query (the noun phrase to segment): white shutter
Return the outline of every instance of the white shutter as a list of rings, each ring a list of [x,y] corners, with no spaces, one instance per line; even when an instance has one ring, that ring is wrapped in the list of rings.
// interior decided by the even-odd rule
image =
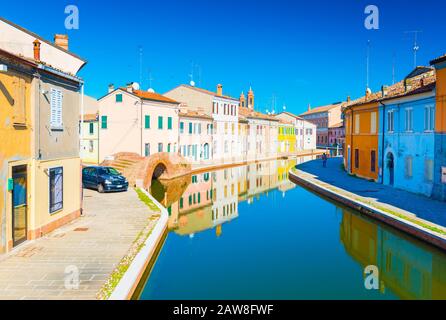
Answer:
[[[63,98],[63,94],[61,90],[53,89],[51,89],[51,94],[50,103],[51,109],[50,120],[50,124],[52,128],[63,128],[62,114]]]

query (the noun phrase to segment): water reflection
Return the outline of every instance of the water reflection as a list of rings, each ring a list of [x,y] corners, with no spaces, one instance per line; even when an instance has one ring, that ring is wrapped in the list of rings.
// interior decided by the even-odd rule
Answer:
[[[389,231],[361,217],[344,209],[340,231],[340,238],[347,252],[363,267],[370,265],[378,266],[380,273],[380,287],[382,291],[389,289],[402,299],[446,299],[446,257],[440,252],[417,241],[416,244],[404,235],[393,230]]]
[[[168,183],[153,182],[151,193],[168,208],[170,232],[150,277],[145,285],[141,295],[141,299],[405,299],[446,299],[446,257],[444,253],[357,213],[339,206],[290,182],[288,178],[289,168],[313,158],[306,157],[294,159],[262,162],[185,177]],[[364,288],[363,268],[370,265],[378,266],[380,273],[380,291],[371,291]],[[177,270],[181,260],[181,273]]]

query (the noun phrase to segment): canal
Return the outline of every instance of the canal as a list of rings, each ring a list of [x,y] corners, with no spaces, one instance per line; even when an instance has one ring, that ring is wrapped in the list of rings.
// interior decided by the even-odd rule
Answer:
[[[288,181],[288,169],[311,158],[289,160],[268,161],[196,175],[165,184],[154,183],[151,192],[169,210],[169,232],[155,264],[141,288],[139,299],[361,299],[446,299],[446,255],[438,250],[351,210],[338,205]],[[379,290],[367,290],[364,285],[364,268],[370,264],[379,268]]]

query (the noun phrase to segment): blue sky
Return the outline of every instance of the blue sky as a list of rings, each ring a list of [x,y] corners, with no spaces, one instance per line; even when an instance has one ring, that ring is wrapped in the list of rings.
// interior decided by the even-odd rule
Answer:
[[[105,95],[108,84],[123,85],[132,81],[140,82],[139,47],[143,47],[143,89],[149,88],[149,69],[153,78],[152,87],[160,94],[182,83],[189,83],[192,65],[196,65],[194,80],[206,89],[214,90],[218,82],[223,84],[225,93],[238,97],[242,90],[247,91],[251,85],[256,93],[256,106],[259,111],[271,110],[272,96],[276,96],[276,110],[281,111],[284,104],[290,112],[299,113],[306,111],[308,103],[314,106],[345,100],[348,95],[354,98],[364,94],[366,86],[366,63],[367,41],[371,40],[370,71],[370,82],[372,90],[379,90],[382,84],[392,84],[392,66],[395,59],[396,80],[400,79],[410,72],[413,66],[413,37],[404,31],[421,30],[419,40],[418,65],[426,65],[434,58],[446,53],[444,14],[446,13],[446,4],[440,0],[411,1],[407,0],[370,0],[256,1],[252,0],[190,1],[171,0],[93,1],[76,0],[28,1],[21,11],[13,1],[4,1],[1,6],[2,16],[50,40],[55,33],[67,33],[70,37],[70,49],[89,61],[81,73],[86,82],[86,93],[95,97]],[[380,30],[367,30],[364,26],[364,8],[370,4],[377,5],[380,11]],[[76,4],[80,12],[80,30],[64,30],[65,5]]]

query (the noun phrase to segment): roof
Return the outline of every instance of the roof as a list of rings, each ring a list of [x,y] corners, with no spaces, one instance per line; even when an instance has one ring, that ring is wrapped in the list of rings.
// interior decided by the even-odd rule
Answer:
[[[97,114],[84,114],[83,119],[84,117],[84,122],[91,122],[98,121],[98,119],[99,115]],[[81,115],[80,118],[81,119],[82,119]]]
[[[343,103],[335,103],[337,104],[332,104],[324,106],[321,106],[310,110],[300,115],[300,117],[312,114],[315,114],[329,111],[335,108],[342,106]]]
[[[133,94],[144,100],[148,100],[160,102],[171,103],[176,104],[180,104],[180,103],[174,100],[157,93],[150,92],[138,90],[134,90],[132,94]],[[124,90],[126,89],[121,89]]]
[[[240,100],[227,95],[223,95],[221,96],[217,95],[217,93],[212,91],[197,87],[184,84],[182,84],[176,88],[181,87],[182,87],[190,89],[206,94],[216,97],[219,97],[236,101],[238,102]],[[170,91],[172,91],[171,89]]]
[[[304,119],[292,113],[288,112],[282,112],[277,115],[285,114],[299,120],[304,120]]]
[[[37,34],[26,29],[2,17],[0,17],[0,21],[2,21],[20,30],[41,41],[46,43],[51,46],[67,53],[74,57],[79,59],[85,62],[86,60],[75,54],[61,47],[60,47],[53,43],[43,38]]]
[[[387,91],[384,97],[382,91],[371,93],[368,97],[364,96],[360,98],[347,103],[346,107],[349,108],[369,103],[382,101],[429,92],[435,89],[436,83],[436,74],[434,69],[430,68],[424,68],[426,72],[417,74],[415,77],[416,71],[423,70],[418,67],[409,75],[412,75],[410,78],[407,77],[403,80],[391,86],[383,88]]]
[[[191,110],[186,111],[180,110],[179,116],[182,117],[195,118],[207,120],[212,121],[213,119],[212,117],[205,114],[194,111],[189,111]]]
[[[279,121],[279,119],[276,119],[274,116],[265,114],[263,113],[252,110],[246,107],[239,107],[239,115],[246,118],[256,119],[272,121]]]
[[[442,62],[446,62],[446,54],[443,55],[435,59],[430,62],[431,65],[437,64]]]

